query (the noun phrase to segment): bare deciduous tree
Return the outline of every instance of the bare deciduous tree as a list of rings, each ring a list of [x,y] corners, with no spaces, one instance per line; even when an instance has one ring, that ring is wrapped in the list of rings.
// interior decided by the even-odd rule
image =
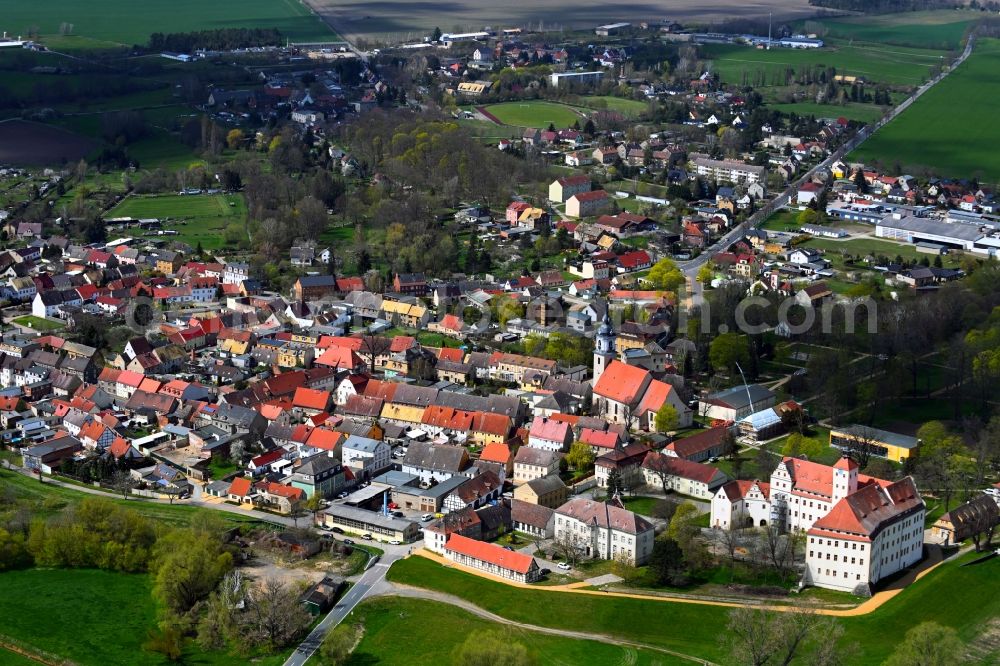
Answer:
[[[370,335],[362,335],[359,351],[368,361],[368,371],[371,373],[375,372],[376,360],[379,356],[388,353],[391,347],[391,339],[382,336]]]

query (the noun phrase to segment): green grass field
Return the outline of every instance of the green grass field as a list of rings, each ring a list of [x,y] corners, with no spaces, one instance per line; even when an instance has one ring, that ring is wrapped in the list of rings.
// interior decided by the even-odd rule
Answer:
[[[26,315],[13,319],[15,323],[43,332],[55,331],[64,328],[64,324],[51,320],[42,318],[32,315]]]
[[[164,236],[159,238],[181,241],[195,247],[199,241],[206,250],[223,248],[226,244],[223,235],[225,228],[232,223],[243,224],[246,219],[245,200],[239,195],[161,195],[157,196],[130,196],[105,215],[109,218],[122,217],[171,219],[170,223],[164,225],[164,229],[173,229],[179,232],[176,236]]]
[[[789,49],[762,50],[740,45],[708,45],[701,48],[706,58],[713,59],[713,68],[726,83],[741,84],[745,73],[751,77],[758,71],[765,71],[766,85],[772,85],[772,76],[787,69],[814,66],[834,67],[838,74],[861,76],[868,80],[888,84],[914,86],[927,79],[932,67],[942,62],[944,51],[869,43],[854,43],[834,42],[826,48],[801,50]]]
[[[424,558],[410,558],[394,564],[387,577],[393,581],[447,592],[464,598],[505,618],[538,625],[609,634],[694,655],[706,659],[728,663],[728,656],[720,637],[725,631],[729,609],[703,605],[577,595],[568,593],[518,589],[441,566]],[[994,560],[971,567],[960,567],[957,562],[946,563],[876,610],[864,616],[840,619],[845,629],[844,643],[857,643],[859,651],[851,664],[880,664],[892,652],[901,636],[910,628],[921,622],[931,620],[955,628],[977,657],[973,663],[996,663],[997,646],[987,641],[980,645],[984,627],[1000,614],[1000,598],[995,593],[995,580],[1000,571],[1000,560]],[[972,556],[963,556],[960,561],[969,561]]]
[[[503,124],[521,127],[546,128],[552,124],[559,128],[566,128],[572,126],[575,122],[580,121],[581,125],[586,121],[569,107],[561,104],[543,101],[529,101],[525,102],[509,102],[491,105],[484,107]]]
[[[170,663],[162,655],[142,649],[148,631],[156,625],[156,606],[151,594],[152,582],[150,576],[91,570],[30,569],[0,573],[0,587],[5,591],[0,597],[0,617],[4,618],[0,631],[0,636],[8,636],[20,645],[31,647],[82,665],[132,664],[140,666],[151,666]],[[251,663],[247,658],[218,653],[205,653],[192,641],[187,641],[181,663],[223,666]],[[251,660],[259,666],[275,666],[285,661],[282,654]],[[0,664],[9,663],[3,660],[7,652],[0,651]]]
[[[429,600],[394,597],[386,597],[364,602],[354,613],[353,622],[364,625],[364,635],[348,664],[379,664],[383,666],[411,666],[415,664],[449,664],[454,652],[472,631],[495,631],[524,646],[538,664],[557,666],[581,664],[628,664],[641,665],[686,663],[663,653],[616,646],[600,642],[579,640],[548,635],[487,621],[451,605]]]
[[[590,109],[615,111],[629,117],[633,117],[646,112],[649,108],[649,104],[644,101],[611,96],[585,96],[580,98],[580,106]]]
[[[906,170],[926,170],[948,177],[968,177],[977,175],[987,182],[1000,182],[1000,154],[996,149],[1000,136],[1000,128],[995,121],[995,102],[1000,96],[1000,40],[984,39],[977,43],[974,53],[950,75],[930,90],[895,120],[883,128],[848,157],[852,160],[879,161],[889,165],[899,163]]]
[[[37,480],[8,470],[0,469],[0,486],[16,500],[31,504],[33,513],[43,518],[58,514],[92,495],[68,488],[57,486],[49,482],[41,483]],[[196,515],[203,515],[208,512],[231,525],[261,522],[255,518],[235,513],[216,511],[178,503],[173,505],[140,500],[113,499],[112,501],[121,506],[125,506],[161,523],[180,526],[188,526]]]
[[[126,0],[95,0],[88,2],[73,0],[52,0],[46,3],[4,2],[3,16],[4,28],[12,34],[27,33],[29,27],[35,27],[55,47],[68,50],[100,47],[112,44],[145,44],[152,32],[169,33],[221,28],[276,28],[293,41],[330,41],[337,37],[324,23],[297,0],[224,0],[213,3],[204,3],[197,0],[145,0],[140,8]],[[73,23],[73,37],[58,37],[62,22]]]
[[[808,102],[800,102],[796,103],[787,103],[767,104],[768,108],[785,113],[795,113],[801,116],[813,116],[817,118],[837,118],[841,117],[862,122],[871,122],[879,119],[883,115],[882,108],[870,104],[856,103],[849,103],[845,105],[812,103]]]
[[[92,570],[33,570],[0,573],[0,585],[5,591],[0,597],[0,617],[4,618],[0,633],[33,646],[79,663],[100,664],[120,663],[143,664],[159,664],[166,660],[141,649],[147,630],[155,624],[155,608],[151,593],[151,581],[148,576],[123,574]]]
[[[978,12],[943,10],[939,11],[911,12],[833,19],[819,21],[827,30],[826,37],[926,48],[957,49],[968,27],[984,15]]]

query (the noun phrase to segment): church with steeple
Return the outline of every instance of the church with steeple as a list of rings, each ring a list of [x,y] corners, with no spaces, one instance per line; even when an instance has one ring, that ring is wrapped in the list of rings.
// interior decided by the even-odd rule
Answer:
[[[609,315],[609,309],[607,309],[601,324],[596,333],[593,368],[593,385],[597,384],[600,377],[611,363],[617,358],[616,347],[616,336]]]

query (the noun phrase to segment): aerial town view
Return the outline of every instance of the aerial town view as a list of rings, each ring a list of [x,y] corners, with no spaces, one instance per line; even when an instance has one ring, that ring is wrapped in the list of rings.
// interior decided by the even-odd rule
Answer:
[[[0,0],[0,666],[679,666],[998,666],[1000,657],[1000,1],[992,0],[517,1],[197,0]]]

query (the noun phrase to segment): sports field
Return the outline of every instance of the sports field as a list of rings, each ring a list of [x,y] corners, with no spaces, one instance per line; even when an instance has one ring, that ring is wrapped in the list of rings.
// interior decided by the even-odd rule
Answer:
[[[541,101],[530,101],[526,102],[509,102],[487,106],[485,109],[499,120],[502,124],[530,128],[546,128],[551,124],[560,129],[570,127],[578,120],[581,125],[586,121],[583,117],[569,107],[556,103]]]
[[[977,43],[974,53],[951,74],[921,97],[918,101],[849,156],[851,160],[878,160],[887,165],[899,163],[904,171],[925,171],[948,177],[964,177],[977,176],[988,183],[1000,182],[1000,153],[996,150],[1000,142],[1000,128],[996,121],[996,103],[1000,96],[1000,40],[984,39]]]
[[[157,237],[163,239],[180,241],[195,247],[200,242],[205,250],[218,249],[226,245],[225,230],[231,225],[242,226],[246,218],[245,203],[241,195],[163,195],[159,196],[131,196],[106,214],[106,218],[129,217],[140,219],[155,218],[162,220],[169,218],[170,222],[164,223],[163,228],[179,231],[177,235]]]
[[[713,59],[713,68],[725,83],[744,84],[744,76],[750,76],[748,83],[753,83],[752,76],[764,71],[766,86],[774,85],[773,77],[790,68],[795,69],[812,66],[833,67],[838,74],[860,76],[870,81],[894,85],[916,86],[928,78],[932,67],[944,62],[946,51],[866,43],[847,43],[837,42],[823,48],[798,50],[784,48],[765,50],[739,45],[707,45],[701,48],[707,58]]]
[[[3,29],[14,34],[25,34],[34,26],[40,34],[54,36],[54,43],[61,48],[72,48],[74,38],[59,37],[60,25],[67,22],[73,25],[72,34],[78,37],[81,45],[90,47],[113,44],[144,44],[152,32],[180,32],[221,28],[276,28],[293,41],[333,40],[337,37],[326,24],[298,0],[221,0],[206,3],[199,0],[144,0],[139,4],[125,0],[49,0],[45,2],[8,1],[2,3],[0,14]]]

